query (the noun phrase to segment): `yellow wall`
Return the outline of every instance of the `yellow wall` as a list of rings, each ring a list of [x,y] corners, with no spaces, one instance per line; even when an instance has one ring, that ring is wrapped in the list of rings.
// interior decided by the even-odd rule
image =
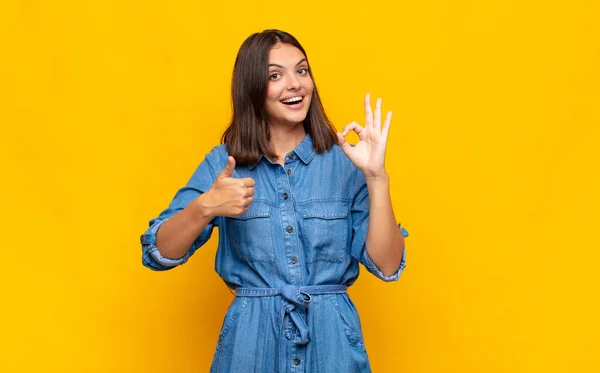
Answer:
[[[215,239],[201,249],[187,265],[161,274],[142,267],[139,239],[149,220],[162,210],[219,138],[230,116],[229,84],[232,64],[239,45],[252,32],[279,27],[297,36],[307,49],[326,108],[338,128],[353,120],[363,121],[362,100],[365,91],[384,98],[384,107],[394,112],[387,164],[391,175],[395,213],[411,234],[407,241],[408,266],[399,283],[385,284],[365,272],[350,292],[361,314],[366,342],[375,372],[600,372],[596,346],[599,333],[598,270],[600,82],[600,12],[596,1],[349,1],[257,2],[147,1],[5,1],[0,2],[1,243],[0,372],[208,372],[225,309],[233,297],[213,271]]]

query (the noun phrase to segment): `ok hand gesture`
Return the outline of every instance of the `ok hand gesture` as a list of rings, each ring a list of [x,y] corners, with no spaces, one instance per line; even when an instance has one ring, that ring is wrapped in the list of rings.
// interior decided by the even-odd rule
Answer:
[[[355,121],[345,126],[342,133],[337,132],[338,141],[344,152],[348,157],[363,173],[367,178],[372,177],[376,177],[385,175],[385,168],[384,164],[387,141],[392,115],[391,111],[387,112],[386,118],[382,129],[381,120],[381,105],[382,101],[379,97],[376,102],[375,111],[373,115],[370,100],[370,94],[366,94],[364,103],[365,107],[366,124],[364,128]],[[345,139],[349,131],[353,131],[359,136],[359,141],[355,146],[351,146]]]

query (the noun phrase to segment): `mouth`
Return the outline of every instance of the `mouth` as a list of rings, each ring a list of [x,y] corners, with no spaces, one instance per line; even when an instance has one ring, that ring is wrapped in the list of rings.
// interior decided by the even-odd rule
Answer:
[[[287,107],[291,109],[301,109],[304,105],[304,96],[295,96],[279,101]]]

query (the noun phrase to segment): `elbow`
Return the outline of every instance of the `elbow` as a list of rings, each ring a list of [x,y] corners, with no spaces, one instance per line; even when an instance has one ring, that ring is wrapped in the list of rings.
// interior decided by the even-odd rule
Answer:
[[[396,272],[397,271],[392,271],[388,272],[384,270],[381,271],[381,272],[383,276],[387,278],[391,278]]]
[[[404,253],[405,247],[404,243],[404,239],[402,237],[401,242],[401,249],[390,254],[389,259],[379,267],[381,272],[386,276],[392,276],[402,269],[403,263]]]
[[[379,270],[385,278],[393,279],[397,279],[404,269],[406,264],[405,259],[405,248],[403,243],[402,245],[402,249],[398,252],[393,255],[393,258],[390,258],[380,265],[378,265]]]
[[[399,261],[398,264],[394,266],[384,266],[380,267],[380,270],[382,274],[386,277],[392,277],[396,274],[398,273],[401,268],[401,264]]]

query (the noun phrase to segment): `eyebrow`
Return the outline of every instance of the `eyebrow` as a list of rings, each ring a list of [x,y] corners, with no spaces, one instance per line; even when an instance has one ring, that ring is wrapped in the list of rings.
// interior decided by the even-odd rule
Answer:
[[[268,67],[274,66],[276,67],[283,68],[283,66],[276,64],[269,64]],[[305,58],[301,60],[295,65],[296,67],[301,64],[301,63],[306,61],[306,58]]]

